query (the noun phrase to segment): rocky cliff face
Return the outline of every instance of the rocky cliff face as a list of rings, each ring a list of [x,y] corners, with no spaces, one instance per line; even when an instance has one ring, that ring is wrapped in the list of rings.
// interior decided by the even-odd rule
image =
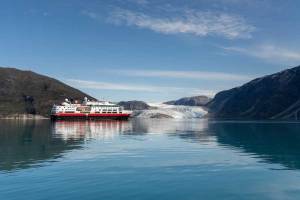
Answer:
[[[122,101],[118,103],[119,106],[123,106],[125,110],[146,110],[150,108],[150,106],[146,103],[142,101]]]
[[[277,73],[255,79],[242,86],[218,93],[208,105],[210,112],[213,117],[225,119],[269,119],[300,120],[300,66]]]
[[[65,98],[82,100],[85,96],[91,99],[94,99],[86,94],[59,81],[49,77],[37,74],[33,72],[29,71],[24,71],[12,68],[0,68],[0,117],[15,116],[22,116],[25,114],[36,115],[49,116],[51,108],[54,103],[61,103]]]
[[[195,106],[204,106],[212,99],[206,96],[194,96],[192,97],[185,97],[177,100],[165,102],[164,104],[173,105],[178,105]]]

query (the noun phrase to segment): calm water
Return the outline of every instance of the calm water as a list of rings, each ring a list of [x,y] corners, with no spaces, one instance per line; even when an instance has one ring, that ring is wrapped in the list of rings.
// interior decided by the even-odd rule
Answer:
[[[59,122],[52,124],[47,121],[29,122],[0,121],[0,200],[26,199],[30,200],[43,199],[120,199],[124,200],[141,199],[254,199],[300,199],[300,123],[264,123],[250,122],[246,123],[230,122],[209,122],[205,120],[178,121],[170,120],[147,120],[143,121],[134,120],[127,122]]]

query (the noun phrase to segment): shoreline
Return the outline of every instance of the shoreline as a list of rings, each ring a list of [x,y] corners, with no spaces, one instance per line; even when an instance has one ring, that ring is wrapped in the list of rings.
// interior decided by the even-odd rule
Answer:
[[[13,114],[15,115],[0,116],[0,119],[3,120],[43,120],[47,119],[47,120],[51,118],[40,115],[24,114]]]

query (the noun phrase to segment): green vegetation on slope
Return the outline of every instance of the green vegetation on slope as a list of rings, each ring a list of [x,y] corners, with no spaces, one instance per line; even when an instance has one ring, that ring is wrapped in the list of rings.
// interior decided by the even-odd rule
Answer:
[[[65,98],[82,100],[86,96],[91,99],[95,99],[88,95],[59,81],[49,77],[45,76],[29,71],[24,71],[13,68],[0,68],[0,116],[4,117],[6,116],[18,114],[29,114],[46,116],[46,117],[50,115],[50,111],[53,104],[57,104],[62,102]]]

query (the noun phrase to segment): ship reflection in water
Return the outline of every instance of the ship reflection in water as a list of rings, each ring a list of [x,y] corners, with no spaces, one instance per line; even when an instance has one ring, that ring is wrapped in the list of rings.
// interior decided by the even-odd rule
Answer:
[[[112,139],[122,133],[130,131],[132,128],[132,124],[125,121],[116,121],[113,120],[109,121],[57,121],[52,124],[52,131],[53,137],[59,138],[63,140],[78,140],[82,139],[86,140],[95,139]]]
[[[175,137],[180,138],[187,142],[213,145],[228,149],[238,150],[241,152],[249,154],[251,157],[260,158],[260,162],[279,163],[290,169],[300,169],[300,144],[300,125],[296,123],[262,123],[210,122],[206,120],[191,120],[187,121],[175,120],[146,120],[114,121],[79,121],[75,122],[67,121],[60,121],[53,123],[46,121],[1,121],[0,140],[0,170],[5,170],[10,171],[15,169],[41,166],[44,161],[56,162],[67,152],[87,146],[89,141],[97,140],[102,141],[109,140],[130,138],[130,136],[137,136],[157,134],[163,134],[170,138]]]
[[[77,199],[82,196],[88,199],[144,199],[153,199],[158,197],[162,199],[197,199],[202,196],[206,199],[225,199],[230,196],[234,199],[272,199],[279,196],[283,200],[300,196],[300,123],[293,123],[221,122],[204,120],[140,119],[126,121],[84,121],[78,122],[60,121],[53,123],[46,121],[0,121],[0,199]]]
[[[120,121],[59,121],[51,123],[47,121],[5,121],[0,121],[0,170],[9,171],[25,168],[34,167],[38,167],[60,161],[65,154],[73,150],[80,149],[90,140],[112,140],[121,136],[125,136],[135,135],[158,134],[167,133],[180,135],[184,132],[184,137],[188,137],[188,132],[200,132],[207,129],[207,123],[204,121],[199,122],[195,121],[188,122],[184,121],[162,120],[142,120]],[[202,134],[203,138],[208,135]]]
[[[54,137],[64,139],[62,140],[75,139],[87,139],[85,140],[94,139],[112,139],[115,137],[119,137],[119,135],[135,135],[158,134],[182,134],[187,135],[187,132],[199,133],[207,130],[208,126],[207,120],[186,121],[176,120],[150,120],[137,119],[129,121],[113,121],[115,120],[108,121],[59,121],[52,124],[52,133]],[[201,134],[205,137],[206,135]]]

